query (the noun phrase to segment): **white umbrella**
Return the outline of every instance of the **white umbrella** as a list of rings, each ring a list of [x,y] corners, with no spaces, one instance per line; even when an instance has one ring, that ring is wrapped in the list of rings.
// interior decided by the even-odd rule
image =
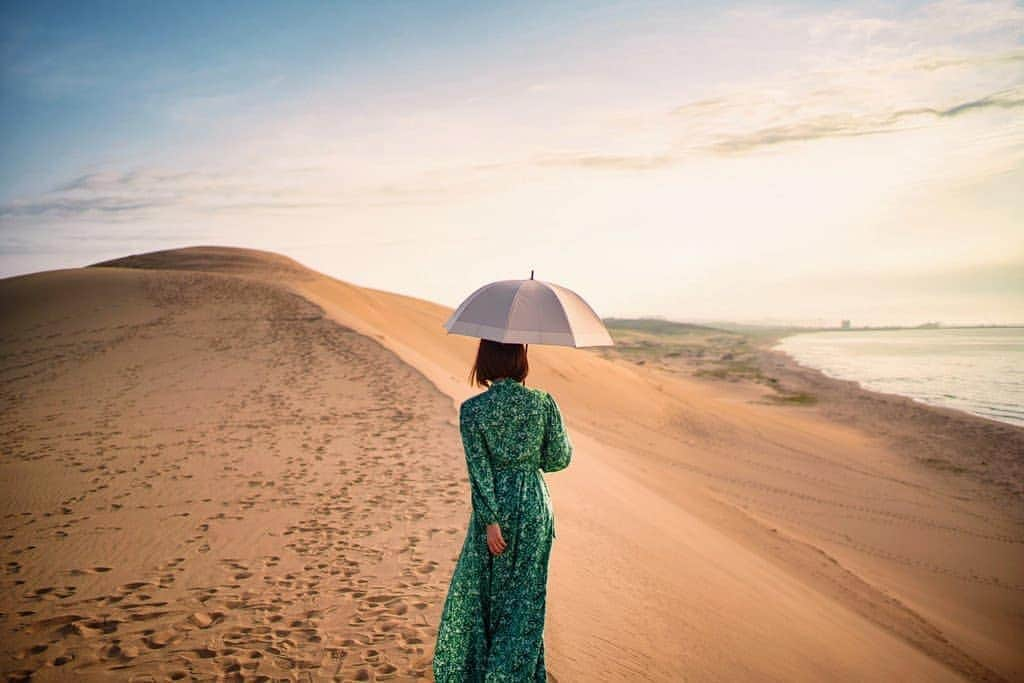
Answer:
[[[480,287],[466,298],[444,325],[448,333],[493,340],[506,343],[538,344],[577,347],[615,345],[601,320],[587,303],[573,291],[550,282],[534,280],[532,270],[530,279],[497,281]]]

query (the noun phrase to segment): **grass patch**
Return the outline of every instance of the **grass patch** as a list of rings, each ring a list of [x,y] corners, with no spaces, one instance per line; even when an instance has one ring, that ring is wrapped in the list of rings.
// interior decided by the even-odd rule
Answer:
[[[786,393],[773,395],[769,395],[769,399],[775,402],[790,405],[811,405],[817,403],[817,397],[812,394],[804,392],[796,392],[792,393]]]
[[[664,320],[648,318],[627,319],[623,318],[607,318],[602,320],[609,331],[632,331],[661,336],[688,334],[695,334],[720,333],[721,330],[705,326],[687,323],[681,323]]]
[[[938,470],[960,474],[970,473],[969,469],[944,459],[932,457],[926,458],[918,458],[919,462],[927,466]]]
[[[758,367],[747,362],[741,361],[729,361],[716,363],[708,367],[704,367],[695,371],[694,375],[700,377],[708,377],[718,379],[731,380],[729,381],[744,379],[759,381],[766,378],[762,375]]]

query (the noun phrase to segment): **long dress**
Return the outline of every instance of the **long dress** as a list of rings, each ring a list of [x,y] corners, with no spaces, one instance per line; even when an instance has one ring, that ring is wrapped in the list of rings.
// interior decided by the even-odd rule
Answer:
[[[527,387],[511,377],[492,381],[487,390],[464,401],[460,408],[460,427],[470,481],[472,511],[465,540],[452,577],[440,620],[433,661],[434,678],[440,683],[530,683],[547,681],[543,641],[548,563],[555,533],[553,508],[542,473],[565,469],[570,463],[573,447],[554,398],[543,390]],[[494,557],[487,547],[486,526],[498,522],[507,547]]]

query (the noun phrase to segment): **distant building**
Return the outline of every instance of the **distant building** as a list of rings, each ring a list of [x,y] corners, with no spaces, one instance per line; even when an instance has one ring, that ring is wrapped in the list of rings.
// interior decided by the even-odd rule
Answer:
[[[845,319],[841,321],[841,328],[844,329],[850,329],[851,325],[851,321],[849,319]]]

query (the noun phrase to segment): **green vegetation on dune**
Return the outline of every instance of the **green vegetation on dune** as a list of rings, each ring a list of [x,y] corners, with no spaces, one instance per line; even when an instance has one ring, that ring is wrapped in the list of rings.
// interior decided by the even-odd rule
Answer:
[[[793,405],[810,405],[816,403],[817,399],[814,395],[804,392],[795,392],[793,393],[780,393],[768,396],[769,399],[778,403]]]
[[[713,332],[717,333],[722,331],[715,328],[688,323],[684,323],[652,318],[607,318],[602,320],[609,330],[644,332],[657,335],[675,335]]]
[[[809,405],[817,401],[813,395],[800,392],[790,392],[781,387],[777,378],[764,374],[759,350],[778,338],[792,332],[791,328],[752,328],[739,331],[653,318],[607,318],[604,322],[615,343],[614,347],[595,347],[595,351],[607,358],[617,358],[641,365],[650,365],[664,370],[701,378],[732,382],[749,381],[769,386],[775,392],[767,397],[781,405]]]

